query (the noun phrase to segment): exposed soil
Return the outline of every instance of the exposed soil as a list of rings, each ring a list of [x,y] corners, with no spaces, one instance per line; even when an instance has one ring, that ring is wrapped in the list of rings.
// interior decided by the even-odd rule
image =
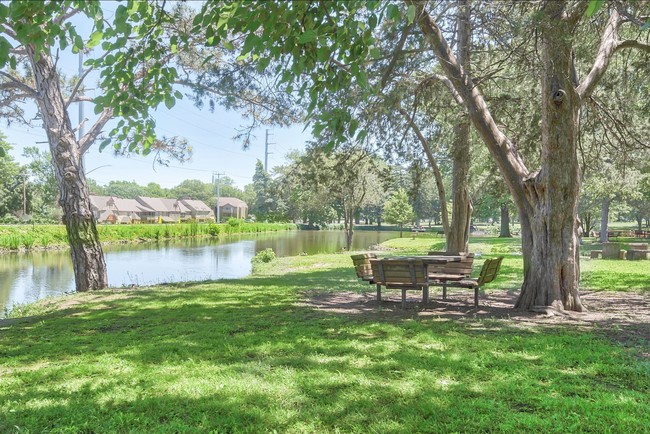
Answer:
[[[587,330],[595,330],[622,344],[640,348],[643,357],[650,357],[650,296],[633,292],[605,292],[581,291],[581,298],[588,311],[580,313],[551,311],[543,313],[516,310],[513,308],[517,293],[498,291],[481,296],[479,308],[473,308],[473,292],[455,289],[450,290],[448,300],[442,302],[440,293],[434,292],[431,296],[429,305],[423,306],[421,302],[421,293],[413,291],[407,295],[407,309],[401,309],[401,291],[382,291],[382,301],[377,303],[373,285],[373,291],[361,293],[351,292],[325,292],[314,290],[305,293],[305,304],[323,312],[377,319],[396,320],[406,318],[427,318],[462,321],[489,320],[504,321],[511,327],[532,328],[566,326]]]

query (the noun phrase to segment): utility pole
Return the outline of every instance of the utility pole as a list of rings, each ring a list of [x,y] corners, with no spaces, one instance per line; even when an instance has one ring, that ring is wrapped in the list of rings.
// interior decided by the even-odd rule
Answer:
[[[26,187],[27,173],[23,174],[23,215],[22,217],[24,221],[26,214],[27,216],[26,209]]]
[[[220,177],[224,175],[225,175],[225,173],[215,172],[213,172],[212,178],[213,186],[215,182],[215,176],[216,178],[216,223],[220,223],[220,206],[219,202],[220,198]]]
[[[84,123],[84,105],[83,101],[79,101],[78,114],[79,125],[78,136],[78,140],[81,140],[84,134],[83,121]],[[83,52],[81,51],[79,52],[78,71],[79,81],[83,75]],[[81,169],[85,174],[85,155],[81,155]],[[83,95],[83,91],[81,87],[81,95]]]
[[[272,136],[272,132],[269,132],[272,130],[266,129],[265,151],[265,156],[264,169],[268,174],[268,155],[273,153],[269,153],[268,150],[269,145],[272,145],[276,143],[273,143],[269,142],[269,137]]]

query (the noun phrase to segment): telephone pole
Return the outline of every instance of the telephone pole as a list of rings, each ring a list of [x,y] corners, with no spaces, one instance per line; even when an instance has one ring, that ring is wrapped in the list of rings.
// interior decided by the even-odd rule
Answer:
[[[268,155],[273,153],[269,153],[268,149],[269,145],[272,145],[276,143],[273,143],[269,142],[269,137],[272,136],[272,132],[269,132],[272,130],[266,129],[265,151],[264,169],[268,174]]]
[[[217,172],[213,172],[212,178],[212,182],[214,186],[215,180],[215,176],[216,178],[216,223],[220,223],[220,207],[219,203],[220,197],[220,177],[224,175],[225,175],[225,173]]]

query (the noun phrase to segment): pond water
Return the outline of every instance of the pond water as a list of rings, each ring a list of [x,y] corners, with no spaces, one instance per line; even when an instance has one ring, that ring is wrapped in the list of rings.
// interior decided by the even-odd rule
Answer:
[[[187,239],[152,243],[116,245],[104,247],[108,271],[108,284],[114,287],[225,278],[239,278],[250,274],[252,257],[258,252],[271,247],[278,256],[293,256],[301,254],[330,253],[341,250],[345,244],[343,231],[288,231],[268,234],[233,236],[218,240],[208,239]],[[10,308],[15,304],[27,303],[50,296],[73,292],[75,287],[69,250],[55,251],[40,251],[29,253],[13,253],[0,255],[0,317],[4,316],[6,308]],[[353,240],[353,250],[360,250],[400,235],[390,232],[356,231]]]

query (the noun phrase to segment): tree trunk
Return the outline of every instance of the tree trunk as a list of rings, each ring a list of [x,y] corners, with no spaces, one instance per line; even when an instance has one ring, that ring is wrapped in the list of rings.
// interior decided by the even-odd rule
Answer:
[[[63,209],[63,217],[70,245],[77,292],[102,289],[107,286],[107,275],[104,257],[91,208],[87,183],[81,164],[82,153],[74,133],[63,99],[59,82],[59,77],[49,53],[40,53],[37,60],[32,46],[27,46],[27,52],[33,68],[36,87],[38,94],[37,102],[48,138],[60,194],[59,202]]]
[[[344,206],[343,216],[344,218],[344,229],[346,241],[346,249],[348,252],[351,250],[351,246],[353,237],[353,229],[354,223],[353,214],[353,210],[348,209]]]
[[[455,138],[452,153],[453,162],[452,199],[452,218],[449,230],[447,234],[447,252],[468,252],[468,247],[472,207],[468,190],[470,161],[470,121],[467,111],[463,109],[455,128]],[[470,24],[470,6],[468,0],[458,0],[459,13],[458,18],[458,61],[465,71],[469,72],[470,60],[471,29]]]
[[[608,229],[609,211],[611,200],[609,197],[603,199],[601,212],[600,231],[600,242],[603,243],[608,242]]]
[[[593,228],[593,223],[592,216],[591,212],[586,212],[581,216],[581,220],[583,229],[583,234],[586,234],[586,236],[590,236],[591,232]]]
[[[501,204],[500,207],[501,214],[500,225],[500,233],[499,238],[508,238],[512,237],[510,230],[510,222],[509,209],[507,204]]]
[[[544,6],[544,18],[541,23],[542,68],[542,139],[541,170],[536,175],[524,180],[525,201],[528,205],[520,211],[520,218],[524,264],[524,281],[515,308],[531,309],[550,307],[578,311],[583,310],[578,291],[580,269],[577,213],[580,181],[580,169],[577,156],[577,138],[580,101],[571,79],[572,63],[572,32],[568,22],[561,20],[564,6],[561,2],[547,2]]]
[[[403,227],[402,223],[399,223],[400,234],[400,238],[402,238],[403,234]]]

